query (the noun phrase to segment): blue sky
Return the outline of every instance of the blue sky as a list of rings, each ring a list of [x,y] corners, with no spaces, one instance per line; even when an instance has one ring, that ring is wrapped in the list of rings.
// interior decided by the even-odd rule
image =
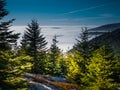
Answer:
[[[31,19],[37,19],[41,25],[101,25],[109,23],[113,23],[120,22],[120,0],[6,0],[7,4],[6,9],[11,13],[5,19],[16,18],[16,21],[12,24],[17,25],[26,25],[31,22]]]

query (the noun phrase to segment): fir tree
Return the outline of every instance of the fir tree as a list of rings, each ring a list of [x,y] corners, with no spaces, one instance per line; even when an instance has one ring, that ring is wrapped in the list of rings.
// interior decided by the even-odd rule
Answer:
[[[84,69],[84,58],[76,51],[71,52],[73,53],[68,53],[67,56],[67,64],[66,64],[68,68],[66,69],[68,69],[67,72],[68,70],[67,74],[68,78],[79,85],[80,85],[81,81],[81,78],[83,78],[84,71],[83,73]]]
[[[26,90],[27,88],[27,82],[22,80],[21,78],[24,76],[24,73],[30,71],[32,64],[30,62],[32,58],[30,56],[24,55],[18,56],[12,51],[0,51],[0,89],[3,90],[16,90],[20,89],[21,90],[25,89]]]
[[[49,73],[52,75],[57,75],[61,73],[60,67],[58,63],[58,59],[59,59],[61,54],[60,50],[57,45],[58,41],[57,42],[57,37],[56,34],[52,40],[52,44],[50,48],[50,54],[49,67],[48,66],[49,70]]]
[[[19,37],[19,33],[17,34],[13,34],[13,31],[10,31],[9,28],[11,25],[10,24],[15,20],[14,19],[7,21],[8,22],[2,21],[0,23],[0,50],[6,50],[10,49],[12,44],[15,44],[17,40]],[[4,8],[6,4],[4,0],[0,0],[0,20],[2,20],[7,14],[8,16],[8,11],[4,9]]]
[[[85,66],[90,56],[90,52],[91,54],[90,49],[88,42],[88,31],[86,27],[84,28],[82,28],[82,32],[78,38],[77,40],[76,38],[77,42],[74,46],[73,48],[77,53],[78,55],[79,53],[79,56],[83,57],[84,60],[82,65],[81,65],[83,69],[82,71],[85,73],[86,71],[86,67]],[[79,64],[79,66],[80,66],[80,65]]]
[[[114,68],[117,63],[111,50],[109,46],[105,45],[101,47],[94,52],[93,53],[93,57],[91,57],[91,58],[87,65],[86,64],[87,70],[87,72],[82,79],[82,82],[84,83],[84,87],[86,90],[90,89],[88,90],[103,90],[110,89],[112,87],[112,83],[114,79],[115,78],[110,77],[113,75],[115,68]]]
[[[27,29],[24,34],[23,39],[22,41],[25,41],[21,43],[23,44],[22,45],[28,49],[28,50],[27,54],[28,52],[30,56],[31,55],[34,59],[33,72],[38,73],[39,73],[39,70],[36,70],[39,68],[39,64],[40,60],[38,60],[37,56],[38,52],[41,52],[42,54],[42,50],[43,52],[46,48],[46,45],[47,43],[44,36],[41,34],[41,28],[40,28],[38,23],[37,20],[31,20],[33,21],[29,24],[27,25],[29,26],[25,29]]]
[[[50,56],[52,60],[53,58],[52,62],[53,62],[58,58],[60,54],[60,50],[57,45],[58,42],[57,39],[56,35],[55,35],[52,41],[52,44],[50,48]]]
[[[76,38],[77,43],[74,45],[74,49],[81,54],[84,58],[85,59],[87,59],[89,54],[89,50],[88,41],[88,31],[86,27],[84,28],[82,28],[82,32],[79,36],[77,40]]]

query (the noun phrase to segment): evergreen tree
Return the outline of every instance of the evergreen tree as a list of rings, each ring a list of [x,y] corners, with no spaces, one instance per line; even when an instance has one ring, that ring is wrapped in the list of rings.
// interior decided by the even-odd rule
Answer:
[[[15,44],[17,40],[19,37],[19,33],[17,34],[13,34],[13,31],[10,31],[9,28],[11,25],[10,24],[15,20],[13,19],[6,22],[4,20],[3,22],[1,21],[0,24],[0,50],[7,50],[11,48],[11,44]],[[6,4],[4,0],[0,0],[0,20],[1,20],[7,15],[8,15],[8,11],[4,9],[4,8]]]
[[[25,33],[24,34],[21,41],[22,47],[23,48],[25,49],[27,46],[27,39]]]
[[[55,35],[52,41],[52,44],[50,48],[50,56],[52,60],[53,63],[56,64],[54,63],[59,56],[60,54],[60,50],[57,45],[58,42],[57,39],[56,35]]]
[[[87,90],[107,90],[111,88],[112,86],[112,84],[114,80],[115,79],[111,77],[113,74],[115,69],[116,63],[117,65],[116,59],[115,59],[113,54],[109,46],[105,45],[101,47],[93,53],[93,57],[91,57],[91,58],[87,65],[86,64],[87,70],[87,72],[82,79],[82,81],[84,84],[83,88],[84,87]]]
[[[27,82],[22,80],[21,78],[24,76],[24,73],[30,71],[32,64],[30,62],[32,58],[29,56],[25,55],[21,56],[17,56],[13,51],[0,51],[0,89],[3,90],[18,90],[18,89],[22,90],[26,90],[27,88]]]
[[[111,75],[111,78],[113,78],[115,83],[116,82],[116,83],[120,83],[120,57],[119,56],[115,56],[116,59],[116,61],[114,60],[115,63],[114,63],[115,64],[115,67],[113,68],[114,71],[113,74]],[[116,62],[118,62],[116,63]]]
[[[0,0],[0,12],[1,10],[0,15],[0,21],[4,16],[8,15],[8,12],[5,8],[4,10],[5,4],[6,6],[5,0]]]
[[[83,59],[87,59],[89,54],[91,54],[89,52],[88,39],[88,31],[86,27],[84,28],[82,28],[82,32],[78,37],[78,39],[76,39],[77,43],[75,44],[73,48],[78,52],[81,54],[79,55],[81,55],[85,58]]]
[[[50,57],[49,61],[48,65],[49,63],[48,69],[49,67],[49,74],[54,75],[59,75],[61,72],[60,65],[58,63],[58,59],[59,59],[61,54],[60,50],[57,45],[58,41],[57,40],[56,34],[52,40],[52,44],[50,48]]]
[[[82,82],[82,78],[85,76],[83,76],[86,72],[87,74],[87,70],[86,66],[90,58],[91,54],[91,53],[88,41],[88,31],[86,27],[84,28],[82,28],[82,32],[78,38],[77,40],[76,38],[77,42],[74,46],[72,52],[68,53],[68,56],[67,57],[69,61],[67,62],[69,62],[68,67],[68,77],[74,81],[78,84],[81,84]]]
[[[92,52],[92,56],[89,58],[89,62],[88,60],[85,65],[86,69],[86,72],[83,72],[84,58],[76,51],[73,52],[68,54],[67,59],[68,59],[67,63],[68,67],[68,72],[67,74],[68,78],[69,78],[79,85],[79,86],[85,90],[112,90],[113,85],[116,86],[116,81],[118,84],[119,80],[118,81],[119,77],[119,64],[120,66],[119,62],[114,55],[113,51],[112,50],[109,45],[105,45],[103,46],[102,46],[98,49],[96,51]]]
[[[87,62],[88,61],[91,54],[90,49],[88,42],[88,31],[86,27],[84,28],[82,28],[82,32],[78,38],[77,40],[76,38],[77,42],[74,46],[73,49],[73,51],[74,49],[77,53],[78,54],[82,57],[83,57],[84,61],[83,59],[83,64],[81,65],[83,69],[82,71],[85,73],[86,71],[86,67],[85,66]]]
[[[86,82],[86,86],[84,86],[86,89],[89,88],[89,90],[100,90],[109,89],[111,88],[113,79],[110,77],[113,73],[114,71],[111,69],[114,68],[114,62],[113,64],[114,60],[114,56],[112,54],[112,52],[111,52],[109,47],[107,46],[102,46],[100,49],[96,50],[93,54],[93,56],[87,66],[88,71],[87,74],[86,73],[83,79],[82,79],[85,84]]]
[[[68,68],[66,69],[68,69],[67,72],[68,70],[67,74],[68,78],[79,85],[80,85],[81,81],[82,76],[83,78],[84,71],[83,73],[84,67],[84,59],[78,52],[74,50],[72,53],[68,53],[67,56],[67,64],[66,64]]]
[[[22,45],[27,48],[28,52],[26,52],[34,58],[33,72],[38,73],[39,73],[39,70],[36,69],[38,69],[40,60],[38,60],[37,56],[38,52],[41,52],[42,54],[42,50],[43,52],[46,48],[46,45],[47,43],[44,36],[41,34],[41,28],[39,26],[38,22],[36,20],[32,20],[32,21],[29,25],[28,23],[28,27],[25,29],[27,29],[24,34],[23,39],[22,41],[25,41],[21,43],[23,44]]]

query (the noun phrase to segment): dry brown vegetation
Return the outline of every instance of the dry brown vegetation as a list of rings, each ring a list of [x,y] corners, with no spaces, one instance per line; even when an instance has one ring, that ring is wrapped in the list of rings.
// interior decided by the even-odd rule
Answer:
[[[60,88],[60,90],[81,90],[76,84],[64,82],[59,82],[47,80],[45,77],[35,76],[27,76],[25,77],[34,79],[35,82],[44,83],[45,84],[49,84],[54,86]]]

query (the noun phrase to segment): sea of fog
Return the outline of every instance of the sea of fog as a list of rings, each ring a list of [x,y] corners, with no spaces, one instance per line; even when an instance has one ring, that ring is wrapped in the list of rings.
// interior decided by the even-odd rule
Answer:
[[[57,36],[57,40],[59,41],[57,45],[58,45],[59,48],[65,52],[66,51],[71,49],[76,42],[75,38],[76,39],[78,37],[82,30],[81,29],[82,27],[86,27],[84,26],[41,26],[41,32],[46,38],[46,40],[48,43],[47,47],[49,48],[52,43],[53,36],[55,35]],[[18,41],[18,44],[20,44],[20,41],[23,34],[26,29],[27,26],[13,26],[9,29],[14,30],[15,33],[21,33],[20,38]],[[87,28],[91,28],[95,26],[90,26]]]

